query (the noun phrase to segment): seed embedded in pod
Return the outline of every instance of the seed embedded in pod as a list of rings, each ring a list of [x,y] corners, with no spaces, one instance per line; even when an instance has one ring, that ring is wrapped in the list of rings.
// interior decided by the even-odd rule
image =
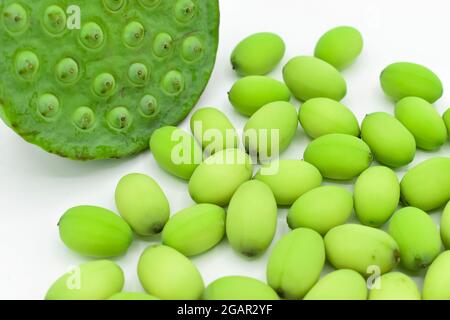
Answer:
[[[93,86],[94,93],[102,97],[106,97],[111,95],[113,93],[116,86],[116,82],[114,76],[108,73],[102,73],[95,78]]]
[[[82,130],[86,130],[90,129],[94,126],[95,120],[95,115],[93,110],[88,107],[82,106],[84,107],[80,107],[72,114],[72,119],[74,123],[78,128]]]
[[[108,113],[107,119],[108,123],[112,129],[119,130],[123,130],[128,128],[131,124],[131,115],[129,111],[124,107],[117,107],[112,110]]]
[[[64,31],[66,27],[67,22],[67,18],[65,13],[63,9],[56,5],[50,5],[45,11],[43,19],[43,25],[46,30],[52,34],[58,34]]]
[[[136,85],[144,85],[149,77],[149,72],[148,67],[141,63],[135,63],[130,66],[128,73],[128,76],[131,82]]]
[[[173,95],[179,94],[184,88],[185,83],[183,75],[178,71],[174,70],[169,72],[168,72],[164,78],[162,84],[163,90],[167,93]]]
[[[145,117],[155,117],[159,112],[159,108],[158,103],[155,97],[150,95],[145,95],[141,100],[139,105],[141,114]]]
[[[29,21],[27,12],[23,6],[17,3],[13,3],[4,9],[3,14],[3,18],[4,24],[7,30],[13,33],[23,32],[27,27]]]
[[[30,51],[23,51],[16,55],[15,62],[15,68],[18,75],[22,78],[26,80],[31,80],[36,74],[39,68],[40,63],[38,58],[36,54]]]
[[[88,48],[91,49],[96,49],[100,47],[103,43],[104,41],[104,34],[103,30],[97,23],[93,22],[87,22],[82,28],[80,32],[80,39],[83,45]]]
[[[153,44],[153,51],[156,56],[161,58],[166,56],[169,55],[172,49],[173,45],[173,40],[172,36],[167,33],[159,33],[155,38]]]
[[[37,105],[39,114],[43,117],[49,120],[50,119],[54,118],[59,112],[60,104],[58,98],[54,95],[50,93],[46,93],[46,94],[41,95],[38,100],[38,104]]]
[[[125,0],[103,0],[103,2],[106,8],[111,11],[115,12],[120,10],[124,5],[125,4]]]
[[[79,73],[79,69],[78,64],[74,59],[70,58],[64,58],[57,64],[56,69],[56,75],[59,81],[63,82],[64,83],[71,83],[75,81],[78,77]]]
[[[196,7],[194,2],[190,0],[178,0],[175,6],[175,18],[180,22],[185,23],[190,21],[194,16],[196,12]]]
[[[143,25],[139,22],[135,21],[132,21],[125,27],[123,35],[123,42],[130,47],[136,47],[140,44],[141,44],[145,36],[145,29]]]
[[[143,6],[150,9],[153,9],[160,4],[161,0],[139,0],[139,3]]]
[[[184,40],[183,45],[182,51],[182,55],[184,59],[190,62],[194,61],[200,58],[202,55],[204,51],[204,47],[202,43],[198,37],[194,36],[190,36]]]

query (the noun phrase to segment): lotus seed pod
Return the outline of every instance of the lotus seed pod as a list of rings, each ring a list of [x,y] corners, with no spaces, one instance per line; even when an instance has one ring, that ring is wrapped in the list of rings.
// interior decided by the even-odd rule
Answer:
[[[118,300],[116,301],[125,300],[137,301],[144,300],[159,300],[159,299],[153,296],[144,293],[132,292],[119,292],[121,293],[117,293],[107,299],[110,300]]]
[[[124,275],[122,269],[114,262],[106,260],[98,260],[89,262],[82,264],[68,272],[55,281],[48,291],[45,297],[46,300],[104,300],[121,291],[124,285]]]
[[[288,225],[292,229],[301,228],[309,228],[315,230],[323,236],[331,229],[346,222],[349,218],[353,210],[353,198],[351,193],[344,188],[333,186],[322,186],[307,192],[297,199],[290,209],[287,218]]]
[[[347,92],[347,86],[345,81],[341,74],[331,65],[326,62],[314,57],[304,56],[292,58],[286,65],[283,70],[284,81],[297,99],[301,101],[306,101],[310,99],[319,97],[328,98],[338,101],[342,100],[345,96]]]
[[[194,172],[189,182],[189,192],[193,200],[199,203],[209,203],[218,205],[222,207],[228,205],[233,195],[240,185],[252,178],[253,166],[250,157],[244,152],[238,149],[227,149],[218,152],[205,160]]]
[[[447,271],[450,270],[450,251],[445,251],[438,256],[431,265],[428,269],[424,279],[423,292],[423,300],[450,300],[450,273]]]
[[[356,214],[361,223],[373,227],[379,227],[388,221],[397,208],[400,200],[400,185],[397,175],[389,168],[381,166],[374,166],[363,172],[358,178],[354,187],[354,205]]]
[[[444,113],[443,118],[444,122],[445,122],[448,133],[448,137],[450,137],[450,109],[449,109]]]
[[[421,300],[421,295],[416,283],[408,276],[402,273],[398,272],[392,272],[382,275],[378,280],[380,286],[372,288],[369,294],[369,300]]]
[[[151,295],[164,300],[199,300],[204,290],[204,282],[196,266],[186,257],[174,249],[163,245],[155,245],[147,248],[140,257],[138,264],[138,276],[141,283],[146,292]]]
[[[417,147],[427,151],[431,151],[439,149],[447,141],[447,131],[446,126],[441,116],[431,104],[422,98],[412,97],[407,97],[399,101],[396,106],[395,113],[396,118],[412,133],[416,141]]]
[[[368,168],[372,162],[372,156],[371,151],[365,142],[360,139],[353,136],[342,134],[330,134],[321,137],[311,142],[307,147],[304,153],[304,160],[310,163],[319,169],[323,177],[338,180],[350,180],[356,177],[362,172]]]
[[[55,154],[71,159],[82,160],[121,158],[134,155],[147,149],[152,133],[162,126],[175,126],[183,120],[198,101],[211,75],[216,57],[219,32],[219,0],[200,1],[196,0],[79,0],[72,3],[61,1],[0,1],[0,42],[3,49],[0,53],[0,85],[1,117],[13,130],[27,141]],[[58,102],[57,111],[48,109],[49,104],[39,107],[39,97],[52,93]],[[127,110],[126,116],[122,122],[123,110]]]
[[[307,135],[314,139],[324,135],[336,133],[352,135],[358,137],[360,134],[360,130],[358,121],[354,114],[344,105],[336,101],[326,98],[313,98],[302,104],[299,113],[299,119],[302,127]]]
[[[186,256],[194,256],[205,252],[217,245],[223,239],[225,232],[225,210],[218,206],[210,204],[198,204],[177,213],[168,221],[162,233],[162,243],[175,249]]]
[[[116,206],[120,214],[123,218],[131,227],[136,234],[143,236],[150,236],[160,233],[170,216],[170,210],[169,203],[163,191],[157,183],[151,177],[141,174],[134,173],[124,176],[119,182],[115,191],[115,198]]]
[[[267,277],[268,283],[278,294],[281,298],[293,300],[296,299],[302,299],[306,294],[315,284],[319,279],[321,273],[325,262],[325,251],[322,237],[316,232],[310,229],[300,228],[289,233],[279,240],[275,246],[269,258],[267,269]]]
[[[239,141],[236,129],[224,113],[215,108],[203,108],[196,111],[192,116],[190,122],[190,127],[194,136],[201,145],[207,154],[213,154],[218,151],[230,148],[237,148],[239,145]]]
[[[254,34],[246,38],[239,43],[232,53],[231,58],[231,63],[234,69],[238,74],[243,76],[256,75],[265,75],[274,69],[279,63],[283,57],[286,49],[285,44],[282,38],[274,33],[266,32]]]
[[[304,298],[304,300],[367,300],[368,291],[366,281],[360,274],[352,270],[343,269],[341,270],[334,271],[324,276],[307,294]]]
[[[216,280],[209,284],[206,288],[203,295],[203,300],[279,300],[279,297],[273,289],[262,281],[248,277],[238,276],[227,276]]]
[[[276,160],[271,163],[265,164],[262,167],[255,176],[255,179],[263,182],[270,187],[274,195],[278,205],[286,206],[291,205],[302,195],[311,190],[321,185],[323,179],[318,169],[307,162],[298,160]]]
[[[345,224],[334,228],[328,232],[324,239],[327,256],[328,261],[337,269],[352,269],[367,277],[375,271],[381,274],[391,271],[398,263],[400,259],[399,247],[393,238],[387,233],[381,230],[365,226],[353,224]]]
[[[440,228],[441,238],[445,248],[450,249],[450,201],[445,208],[442,215],[441,219]]]
[[[394,168],[402,167],[410,163],[414,160],[416,152],[416,143],[414,137],[403,124],[392,115],[382,112],[377,112],[366,116],[362,123],[361,132],[362,132],[361,137],[369,146],[373,153],[376,160],[382,164]]]
[[[441,80],[429,69],[419,64],[404,62],[398,62],[390,65],[383,70],[380,77],[381,86],[387,96],[391,97],[394,101],[398,101],[406,97],[419,97],[424,99],[431,103],[433,103],[439,99],[443,94],[443,86]]]
[[[193,136],[183,130],[176,127],[167,126],[156,130],[150,140],[150,149],[156,161],[160,167],[169,173],[184,180],[189,180],[194,171],[202,160],[202,150],[196,141]]]
[[[450,199],[450,158],[446,157],[439,157],[426,160],[409,170],[403,178],[401,182],[401,191],[402,201],[407,205],[419,208],[425,211],[430,211],[444,206]]]
[[[128,249],[131,244],[133,238],[131,229],[128,225],[121,217],[110,211],[99,207],[89,206],[79,206],[70,209],[64,213],[58,224],[60,237],[66,246],[72,250],[82,255],[99,258],[112,257],[123,255]]]
[[[262,254],[269,246],[272,242],[276,231],[277,221],[277,206],[276,201],[270,188],[263,183],[257,180],[253,180],[244,183],[237,189],[230,202],[227,213],[226,222],[226,234],[231,247],[236,251],[246,256],[251,257]]]
[[[233,86],[228,94],[230,102],[237,111],[246,116],[251,116],[262,107],[272,102],[281,101],[290,101],[291,95],[287,86],[283,83],[277,80],[264,76],[248,76],[237,81]]]
[[[243,139],[246,149],[250,155],[258,155],[260,159],[265,160],[265,159],[275,157],[288,148],[296,133],[298,127],[297,112],[294,106],[288,102],[280,101],[267,104],[253,114],[244,127],[244,135]]]

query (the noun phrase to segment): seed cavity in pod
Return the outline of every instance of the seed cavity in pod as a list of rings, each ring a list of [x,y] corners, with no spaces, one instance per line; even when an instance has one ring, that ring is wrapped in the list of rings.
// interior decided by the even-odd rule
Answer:
[[[198,59],[202,56],[204,51],[204,47],[202,43],[198,37],[194,36],[190,36],[184,40],[182,50],[182,54],[185,60],[190,61],[194,61]]]
[[[22,78],[26,80],[31,80],[36,74],[39,68],[40,63],[38,58],[36,54],[30,51],[23,51],[18,53],[15,59],[15,68],[18,75]]]
[[[103,0],[104,6],[109,10],[113,12],[119,11],[124,5],[125,4],[125,0]]]
[[[194,16],[196,12],[196,6],[194,2],[190,0],[178,0],[175,6],[175,16],[178,21],[185,23],[190,21]]]
[[[128,73],[128,76],[131,82],[136,85],[144,85],[149,77],[149,71],[147,67],[143,64],[139,63],[135,63],[130,66]]]
[[[182,91],[183,91],[185,84],[184,78],[183,75],[178,71],[174,70],[169,72],[165,75],[162,85],[164,91],[169,94],[174,95],[178,94]]]
[[[60,105],[58,98],[55,95],[48,93],[41,95],[38,100],[37,106],[39,114],[46,119],[49,120],[53,118],[59,113]]]
[[[136,47],[140,44],[141,44],[145,36],[145,28],[140,22],[134,21],[132,22],[131,22],[125,27],[123,35],[123,40],[127,46],[132,47]]]
[[[74,59],[70,58],[64,58],[57,64],[56,69],[56,76],[58,80],[66,84],[75,82],[78,78],[79,74],[79,69],[78,64]]]
[[[161,3],[161,0],[139,0],[139,3],[143,6],[147,8],[153,9]]]
[[[7,30],[13,33],[23,32],[28,26],[28,16],[27,12],[23,6],[17,3],[13,3],[4,9],[3,14],[3,18],[4,24]]]
[[[156,37],[153,44],[153,48],[154,54],[158,57],[164,57],[170,54],[171,51],[173,46],[173,38],[167,33],[159,33]]]
[[[64,31],[67,23],[67,18],[65,13],[63,9],[56,5],[50,5],[45,11],[43,21],[43,26],[49,33],[54,34],[58,34]]]
[[[115,130],[123,130],[128,128],[131,124],[131,115],[129,111],[124,107],[117,107],[110,111],[107,117],[107,120],[110,127]]]
[[[88,107],[82,106],[84,107],[80,107],[73,113],[72,118],[73,123],[80,129],[83,130],[88,130],[92,128],[94,126],[95,122],[95,115],[93,110]]]
[[[87,22],[82,28],[80,32],[80,40],[82,44],[86,47],[90,49],[96,49],[100,47],[103,43],[104,41],[104,34],[103,30],[97,23],[93,22]]]
[[[139,108],[140,106],[140,112],[144,117],[153,118],[159,114],[159,108],[158,103],[155,97],[151,95],[146,95],[141,99],[140,103]]]
[[[116,82],[114,76],[108,73],[102,73],[96,77],[94,81],[93,88],[94,92],[99,96],[104,97],[110,96],[112,95],[114,91],[116,86]]]

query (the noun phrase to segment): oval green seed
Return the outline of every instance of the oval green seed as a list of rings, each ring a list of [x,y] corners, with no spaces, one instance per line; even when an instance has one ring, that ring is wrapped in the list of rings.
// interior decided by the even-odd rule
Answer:
[[[448,137],[450,137],[450,109],[449,109],[444,113],[443,118],[443,119],[446,125],[448,133]]]
[[[275,291],[270,286],[259,280],[247,277],[239,276],[226,276],[218,279],[209,284],[205,290],[203,297],[204,300],[278,300],[279,298]]]
[[[3,22],[6,28],[9,32],[16,33],[24,31],[27,28],[29,21],[27,12],[23,6],[17,3],[12,3],[4,9],[3,14]]]
[[[159,115],[160,109],[157,99],[154,96],[150,95],[145,95],[141,100],[139,104],[139,110],[141,114],[145,117],[149,118],[153,118]]]
[[[106,97],[110,96],[114,93],[116,86],[116,82],[114,76],[108,73],[102,73],[96,77],[93,83],[93,90],[95,94],[101,97]]]
[[[314,57],[305,56],[301,56],[292,59],[286,64],[283,70],[284,81],[297,99],[301,101],[306,101],[313,98],[320,97],[329,98],[338,101],[342,100],[345,96],[347,92],[347,86],[345,81],[341,74],[331,65],[326,62]]]
[[[58,80],[66,84],[75,82],[78,78],[79,74],[79,68],[78,64],[74,59],[70,58],[64,58],[57,64],[56,69],[56,76]]]
[[[183,41],[182,54],[185,60],[189,61],[190,62],[195,61],[202,57],[203,54],[205,49],[204,46],[198,37],[194,36],[190,36]]]
[[[350,135],[340,134],[330,134],[321,137],[311,142],[306,149],[304,153],[304,160],[312,164],[319,169],[323,177],[338,180],[350,180],[354,178],[369,167],[372,162],[372,155],[369,147],[362,140]]]
[[[265,75],[274,69],[279,64],[285,53],[286,47],[282,38],[274,33],[266,32],[262,32],[251,35],[240,42],[233,51],[231,57],[231,63],[234,69],[238,74],[243,76],[256,75]]]
[[[125,28],[123,34],[123,41],[127,46],[132,47],[136,47],[140,45],[143,41],[145,37],[145,29],[143,25],[139,22],[137,21],[131,21]]]
[[[125,300],[137,301],[144,300],[159,300],[159,299],[153,296],[144,293],[132,292],[120,292],[108,298],[108,300],[118,300],[116,301]]]
[[[149,78],[149,72],[148,67],[143,64],[139,63],[135,63],[130,66],[130,67],[128,71],[128,77],[129,79],[133,84],[141,86],[144,85]]]
[[[109,112],[107,116],[107,120],[109,125],[112,129],[117,130],[119,131],[124,130],[130,127],[132,122],[132,116],[127,108],[123,107],[116,107]]]
[[[445,208],[441,218],[440,228],[441,238],[445,248],[450,249],[450,201]]]
[[[445,251],[438,256],[429,268],[427,272],[424,280],[423,291],[423,300],[450,300],[450,273],[447,271],[450,270],[450,251]]]
[[[173,44],[173,40],[172,36],[166,33],[159,33],[155,38],[153,44],[153,51],[156,56],[161,58],[166,56],[170,54],[172,50]]]
[[[173,70],[172,70],[165,75],[162,82],[162,88],[167,94],[172,95],[176,95],[180,93],[184,90],[185,86],[185,80],[183,75],[179,71]]]
[[[54,34],[59,34],[65,30],[67,23],[67,18],[65,13],[63,9],[56,5],[50,5],[45,11],[44,16],[42,22],[45,28],[49,33]]]
[[[44,94],[39,97],[37,105],[39,114],[46,119],[49,120],[56,117],[59,113],[60,109],[60,104],[58,98],[54,95],[49,93],[45,93],[47,94]]]
[[[135,233],[142,236],[150,236],[160,233],[170,216],[170,210],[169,203],[165,194],[158,184],[150,177],[143,174],[139,174],[135,173],[124,176],[119,182],[115,191],[115,198],[116,206],[120,214],[124,219],[132,228]]]
[[[416,153],[416,143],[414,137],[403,124],[392,115],[382,112],[377,112],[366,116],[362,123],[361,132],[362,132],[361,137],[369,146],[373,153],[376,160],[382,164],[395,168],[405,166],[413,161]]]
[[[80,40],[82,44],[86,47],[90,49],[96,49],[102,46],[103,42],[104,44],[105,36],[103,30],[97,23],[93,22],[88,22],[81,28],[80,33]]]
[[[32,80],[38,71],[40,66],[40,61],[36,54],[30,51],[22,51],[16,55],[15,60],[15,68],[17,75],[25,80]]]
[[[254,114],[258,110],[269,103],[279,101],[289,101],[291,97],[288,87],[284,83],[268,77],[262,76],[249,76],[239,80],[234,84],[229,93],[229,99],[234,108],[243,115],[250,116]]]
[[[87,107],[82,106],[76,109],[72,116],[72,120],[75,125],[78,129],[84,130],[88,130],[94,127],[96,118],[93,110]]]
[[[402,273],[398,272],[391,272],[381,276],[379,279],[380,283],[380,288],[372,288],[369,294],[369,300],[421,300],[421,295],[416,283],[408,276]]]
[[[138,277],[145,291],[149,294],[164,300],[196,300],[200,299],[204,289],[204,282],[198,270],[190,260],[174,249],[161,245],[155,245],[147,248],[142,254],[138,263]]]
[[[176,4],[175,5],[175,18],[180,22],[185,23],[191,21],[195,15],[197,10],[196,6],[194,2],[190,0],[178,0]]]

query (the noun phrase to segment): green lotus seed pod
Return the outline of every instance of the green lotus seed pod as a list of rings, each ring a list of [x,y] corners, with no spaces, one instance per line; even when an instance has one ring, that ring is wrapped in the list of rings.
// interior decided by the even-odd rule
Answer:
[[[174,249],[163,245],[155,245],[147,248],[140,257],[138,264],[138,277],[145,291],[149,294],[164,300],[199,300],[204,290],[204,282],[197,268],[190,260]]]
[[[301,107],[299,113],[299,119],[302,127],[307,135],[314,139],[328,134],[337,133],[352,135],[358,137],[360,134],[360,130],[358,121],[354,114],[344,105],[336,101],[326,98],[314,98],[305,102]]]
[[[264,159],[275,157],[288,148],[294,137],[297,131],[298,125],[297,112],[294,106],[288,102],[280,101],[267,104],[253,114],[244,127],[243,138],[246,150],[252,155],[258,155],[260,159]]]
[[[67,22],[67,18],[64,10],[60,7],[56,5],[50,5],[45,11],[42,22],[45,29],[51,34],[56,35],[62,33],[66,28]]]
[[[301,101],[306,101],[310,99],[319,97],[328,98],[338,101],[342,100],[345,96],[347,92],[347,86],[345,81],[341,74],[331,65],[326,62],[314,57],[305,56],[301,56],[292,59],[286,64],[283,70],[284,81],[297,99]]]
[[[244,152],[238,149],[227,149],[219,151],[204,161],[194,172],[189,182],[189,192],[193,200],[199,203],[209,203],[218,205],[222,207],[228,205],[233,195],[240,185],[252,178],[253,169],[252,162],[249,156]]]
[[[430,70],[422,65],[405,62],[398,62],[390,65],[383,70],[380,77],[381,86],[385,93],[387,95],[395,101],[398,101],[406,97],[419,97],[424,99],[431,103],[433,103],[439,99],[443,94],[443,86],[441,80]]]
[[[315,57],[324,60],[338,69],[343,69],[353,63],[361,53],[363,48],[363,38],[360,32],[355,28],[348,26],[341,26],[332,29],[325,33],[319,40],[315,49]]]
[[[402,265],[409,270],[416,271],[427,268],[440,253],[441,245],[441,241],[437,225],[427,213],[419,209],[412,207],[409,207],[398,210],[394,215],[389,225],[389,233],[399,245]]]
[[[136,234],[143,236],[150,236],[160,233],[170,216],[170,210],[169,203],[163,191],[157,183],[150,177],[143,174],[134,173],[124,176],[119,182],[115,191],[115,198],[116,206],[120,214],[131,227]]]
[[[224,113],[217,109],[212,107],[210,108],[203,108],[196,111],[192,116],[190,122],[190,127],[194,136],[201,145],[207,154],[213,154],[218,151],[230,148],[237,148],[239,145],[239,141],[236,129]]]
[[[176,127],[166,126],[155,131],[150,140],[150,149],[156,161],[161,168],[173,175],[182,179],[189,180],[194,171],[202,160],[202,151],[200,147],[192,136],[183,130]]]
[[[370,149],[365,142],[360,139],[353,136],[342,134],[330,134],[321,137],[311,142],[307,147],[304,153],[304,160],[312,164],[319,169],[323,177],[338,180],[350,180],[354,178],[369,167],[372,162],[372,155]]]
[[[281,298],[293,300],[296,299],[302,299],[305,295],[314,285],[318,281],[325,262],[325,251],[322,237],[316,232],[309,229],[299,228],[289,233],[279,240],[276,244],[269,258],[266,272],[268,284],[276,291]]]
[[[393,238],[387,233],[381,230],[365,226],[353,224],[346,224],[334,228],[328,232],[324,239],[327,256],[328,261],[337,269],[351,269],[356,271],[364,276],[368,276],[374,271],[373,268],[381,274],[391,271],[398,263],[400,259],[399,247]]]
[[[421,295],[416,283],[408,276],[402,273],[398,272],[391,272],[383,275],[379,278],[379,283],[380,287],[372,288],[369,294],[369,300],[421,300]]]
[[[450,201],[445,208],[441,218],[440,228],[441,238],[445,248],[450,249]]]
[[[82,264],[68,272],[55,281],[48,291],[45,297],[46,300],[104,300],[121,291],[124,285],[124,275],[122,269],[114,262],[106,260],[98,260],[89,262]]]
[[[225,232],[225,210],[218,206],[210,204],[199,204],[183,210],[173,216],[166,225],[162,233],[162,243],[175,249],[186,256],[194,256],[205,252],[217,245],[223,239]]]
[[[265,75],[274,69],[279,63],[283,57],[286,49],[285,44],[282,38],[274,33],[266,32],[262,32],[251,35],[240,42],[233,51],[231,57],[231,63],[234,69],[238,74],[243,76],[256,75]]]
[[[277,80],[264,76],[248,76],[237,81],[233,86],[228,94],[230,102],[237,111],[246,116],[251,116],[262,107],[272,102],[281,101],[290,101],[291,95],[287,86],[283,83]]]
[[[130,292],[120,292],[108,298],[108,300],[129,300],[133,301],[148,300],[159,300],[159,299],[153,296],[144,293]]]
[[[450,199],[450,158],[446,157],[429,159],[419,164],[408,171],[401,181],[401,189],[402,201],[407,205],[419,208],[425,211],[430,211],[444,206]]]
[[[344,188],[333,186],[322,186],[309,191],[298,198],[290,209],[287,218],[288,225],[291,229],[302,228],[300,227],[313,229],[322,235],[324,235],[331,229],[346,222],[350,216],[353,210],[353,198],[351,193]]]
[[[354,205],[356,214],[361,223],[373,227],[379,227],[388,221],[397,208],[400,200],[400,185],[397,175],[389,168],[381,166],[374,166],[363,172],[358,178],[355,184],[354,191]]]
[[[228,208],[226,220],[226,232],[229,243],[234,250],[246,256],[251,257],[259,255],[266,251],[273,239],[276,231],[277,221],[277,208],[276,201],[270,188],[263,183],[257,180],[254,180],[243,183],[237,190],[231,199]]]
[[[279,297],[271,287],[259,280],[248,277],[238,276],[226,276],[218,279],[209,284],[206,288],[203,295],[203,300],[279,300]]]
[[[368,291],[365,279],[358,273],[352,270],[342,269],[330,273],[324,276],[307,294],[304,298],[304,300],[367,300]]]
[[[431,265],[428,270],[425,276],[423,288],[423,300],[450,300],[450,273],[447,271],[450,270],[450,251],[445,251],[438,256]]]
[[[4,25],[7,30],[12,33],[17,33],[22,32],[26,30],[29,24],[30,20],[29,21],[27,10],[21,5],[17,3],[13,3],[4,8],[2,15]]]
[[[255,179],[263,182],[270,187],[274,195],[278,205],[284,205],[282,206],[292,205],[300,196],[313,189],[321,185],[323,179],[318,169],[307,162],[298,160],[276,160],[271,163],[263,165],[262,167],[255,176]]]
[[[439,149],[447,141],[447,131],[446,126],[441,116],[431,104],[422,98],[412,97],[406,97],[399,101],[396,106],[395,113],[396,118],[412,133],[416,141],[417,147],[427,151],[431,151]]]
[[[376,160],[382,164],[395,168],[405,166],[413,161],[416,153],[416,145],[414,137],[403,124],[392,115],[382,112],[377,112],[366,116],[362,123],[361,132],[362,132],[361,137],[369,146],[373,153]]]
[[[448,137],[450,137],[450,109],[449,109],[444,113],[443,118],[444,122],[445,122],[448,133]]]

